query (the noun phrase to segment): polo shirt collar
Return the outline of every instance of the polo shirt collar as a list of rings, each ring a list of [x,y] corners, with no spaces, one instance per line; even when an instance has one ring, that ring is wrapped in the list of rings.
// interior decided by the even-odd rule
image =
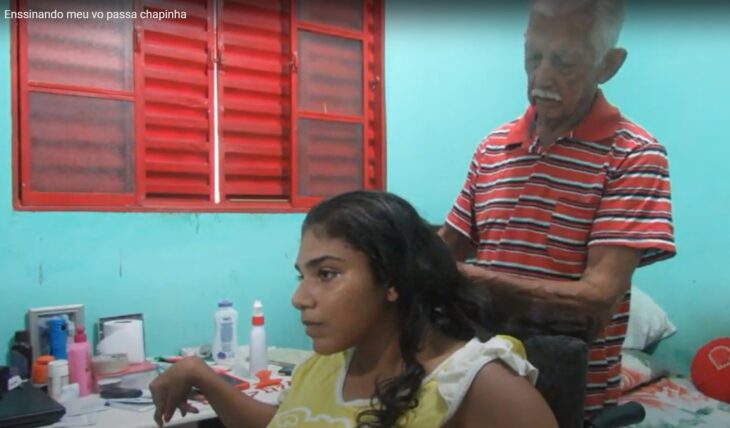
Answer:
[[[566,135],[579,140],[596,142],[609,138],[614,134],[621,117],[620,111],[606,100],[601,90],[598,90],[591,108],[587,115]],[[522,116],[518,119],[509,132],[506,140],[509,144],[513,143],[528,144],[532,142],[532,126],[535,114],[534,108],[531,104]]]

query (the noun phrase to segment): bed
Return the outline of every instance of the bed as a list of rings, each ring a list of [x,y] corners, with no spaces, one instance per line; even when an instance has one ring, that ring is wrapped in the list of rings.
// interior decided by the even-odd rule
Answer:
[[[632,426],[638,428],[667,428],[690,427],[730,428],[730,404],[709,397],[698,390],[689,378],[669,371],[666,364],[658,358],[645,352],[649,346],[675,333],[676,329],[666,314],[652,298],[634,285],[631,297],[631,312],[626,340],[623,344],[621,382],[623,393],[620,402],[636,401],[643,405],[647,414],[643,422]]]
[[[626,393],[622,397],[621,402],[636,401],[643,405],[646,411],[646,417],[642,423],[632,426],[638,428],[664,428],[695,427],[730,428],[730,404],[715,400],[703,394],[694,387],[690,379],[676,375],[668,375],[643,385]]]

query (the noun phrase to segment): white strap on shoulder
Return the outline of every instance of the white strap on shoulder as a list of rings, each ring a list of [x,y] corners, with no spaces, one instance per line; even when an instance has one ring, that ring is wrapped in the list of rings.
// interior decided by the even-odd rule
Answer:
[[[477,338],[473,339],[462,348],[455,352],[433,375],[437,383],[439,392],[446,402],[448,411],[444,421],[448,421],[462,402],[477,374],[484,365],[498,359],[512,369],[519,375],[525,377],[534,385],[537,380],[538,370],[526,360],[512,351],[513,344],[509,341],[499,337],[494,337],[486,342],[480,342]]]

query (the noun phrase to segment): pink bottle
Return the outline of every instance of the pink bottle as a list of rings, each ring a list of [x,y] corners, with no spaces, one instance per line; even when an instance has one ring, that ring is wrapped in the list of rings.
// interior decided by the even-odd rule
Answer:
[[[68,348],[69,374],[69,383],[78,383],[80,396],[85,396],[89,394],[92,380],[91,373],[91,351],[84,329],[84,325],[78,325],[74,339],[74,343],[70,344]]]

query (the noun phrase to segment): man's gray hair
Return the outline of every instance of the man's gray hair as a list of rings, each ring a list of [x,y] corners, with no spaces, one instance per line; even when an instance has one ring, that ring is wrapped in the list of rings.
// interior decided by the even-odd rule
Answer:
[[[597,62],[601,62],[609,50],[617,46],[619,36],[624,20],[624,0],[532,0],[532,10],[547,16],[554,16],[577,10],[582,10],[590,11],[594,20],[591,35],[591,42],[595,50]]]

